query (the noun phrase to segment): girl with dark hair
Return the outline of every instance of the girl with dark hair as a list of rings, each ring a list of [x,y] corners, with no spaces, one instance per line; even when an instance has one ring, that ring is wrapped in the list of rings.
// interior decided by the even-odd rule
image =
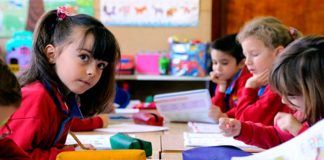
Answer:
[[[41,17],[36,27],[34,35],[32,61],[29,69],[21,76],[22,92],[22,102],[21,106],[13,115],[7,124],[12,129],[12,133],[9,137],[32,156],[33,159],[55,159],[56,155],[63,151],[75,150],[75,146],[64,146],[67,135],[73,118],[88,117],[109,109],[105,107],[112,107],[115,93],[115,67],[120,55],[120,50],[117,41],[114,36],[103,24],[93,17],[83,14],[71,15],[64,6],[58,9],[50,11]]]

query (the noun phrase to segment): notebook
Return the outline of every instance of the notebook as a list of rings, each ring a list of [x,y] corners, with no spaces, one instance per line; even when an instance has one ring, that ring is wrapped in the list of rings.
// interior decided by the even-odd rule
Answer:
[[[194,90],[177,92],[154,95],[154,99],[158,111],[167,121],[180,122],[201,122],[214,123],[214,120],[208,117],[209,109],[211,106],[211,98],[208,89],[201,89],[197,90]]]

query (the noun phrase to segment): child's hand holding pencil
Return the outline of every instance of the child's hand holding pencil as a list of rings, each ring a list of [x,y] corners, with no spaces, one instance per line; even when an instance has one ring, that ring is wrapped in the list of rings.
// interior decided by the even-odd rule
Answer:
[[[230,118],[220,118],[219,121],[219,127],[222,132],[223,135],[229,137],[233,137],[239,135],[241,131],[241,122],[238,120]]]
[[[82,144],[81,142],[74,133],[70,131],[69,133],[77,143],[77,146],[75,148],[76,152],[78,150],[95,150],[97,149],[90,144]]]

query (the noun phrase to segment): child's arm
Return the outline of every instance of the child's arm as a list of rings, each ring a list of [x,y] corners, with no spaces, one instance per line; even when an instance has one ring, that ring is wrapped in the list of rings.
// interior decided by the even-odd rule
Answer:
[[[208,116],[214,120],[216,122],[220,121],[219,120],[219,118],[224,117],[222,118],[227,118],[227,117],[226,113],[223,113],[220,109],[220,107],[213,105],[209,108],[209,112]]]
[[[107,114],[104,114],[96,116],[89,118],[81,119],[77,118],[73,118],[72,122],[71,131],[90,131],[99,128],[104,128],[108,126],[108,116]]]
[[[295,136],[297,136],[302,127],[302,124],[291,114],[280,112],[275,116],[274,120],[276,125],[282,130],[287,131],[291,134]]]
[[[226,111],[225,92],[226,90],[227,82],[225,81],[219,80],[216,76],[214,72],[210,72],[210,76],[212,81],[217,84],[215,91],[215,95],[212,98],[212,103],[217,106],[221,108],[220,109],[224,112]]]

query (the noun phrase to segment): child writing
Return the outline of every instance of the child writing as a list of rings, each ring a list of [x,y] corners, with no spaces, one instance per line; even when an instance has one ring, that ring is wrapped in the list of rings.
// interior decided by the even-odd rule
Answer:
[[[60,7],[59,9],[50,11],[41,17],[37,24],[34,35],[32,62],[29,69],[22,75],[21,80],[23,86],[22,91],[23,100],[21,106],[13,115],[7,124],[13,131],[9,138],[13,139],[18,145],[28,152],[33,159],[55,159],[56,155],[63,151],[76,150],[75,146],[64,146],[67,135],[71,125],[71,119],[76,117],[89,116],[102,112],[107,107],[112,106],[115,90],[115,66],[120,56],[120,50],[117,42],[114,36],[101,22],[90,16],[82,14],[74,15],[70,15],[65,7]],[[2,128],[1,133],[6,131]]]
[[[324,37],[315,37],[309,36],[297,40],[287,47],[282,55],[277,60],[270,74],[270,86],[282,96],[282,101],[298,112],[305,114],[304,120],[291,114],[279,112],[274,119],[275,123],[275,126],[266,126],[258,123],[246,122],[241,122],[235,119],[223,118],[220,119],[220,127],[226,136],[237,136],[234,138],[241,140],[246,143],[258,146],[264,148],[269,148],[282,143],[299,134],[312,125],[324,118],[324,69]]]
[[[4,125],[6,121],[11,115],[19,106],[22,98],[21,95],[20,86],[15,76],[10,70],[8,66],[1,60],[0,61],[0,126]],[[27,153],[20,148],[16,143],[6,136],[10,135],[10,130],[9,126],[5,125],[4,127],[6,127],[9,132],[4,133],[0,134],[0,159],[16,159],[27,160],[31,159],[27,154]]]
[[[213,66],[212,64],[213,71],[209,73],[212,81],[217,84],[214,97],[212,97],[212,103],[218,107],[211,107],[209,116],[217,121],[220,116],[231,117],[235,117],[235,108],[237,104],[237,99],[241,94],[241,90],[244,86],[247,79],[251,77],[251,75],[248,71],[244,64],[245,57],[243,55],[241,46],[236,40],[236,34],[231,34],[218,39],[213,42],[212,46],[211,54]],[[223,112],[227,112],[225,116]]]

